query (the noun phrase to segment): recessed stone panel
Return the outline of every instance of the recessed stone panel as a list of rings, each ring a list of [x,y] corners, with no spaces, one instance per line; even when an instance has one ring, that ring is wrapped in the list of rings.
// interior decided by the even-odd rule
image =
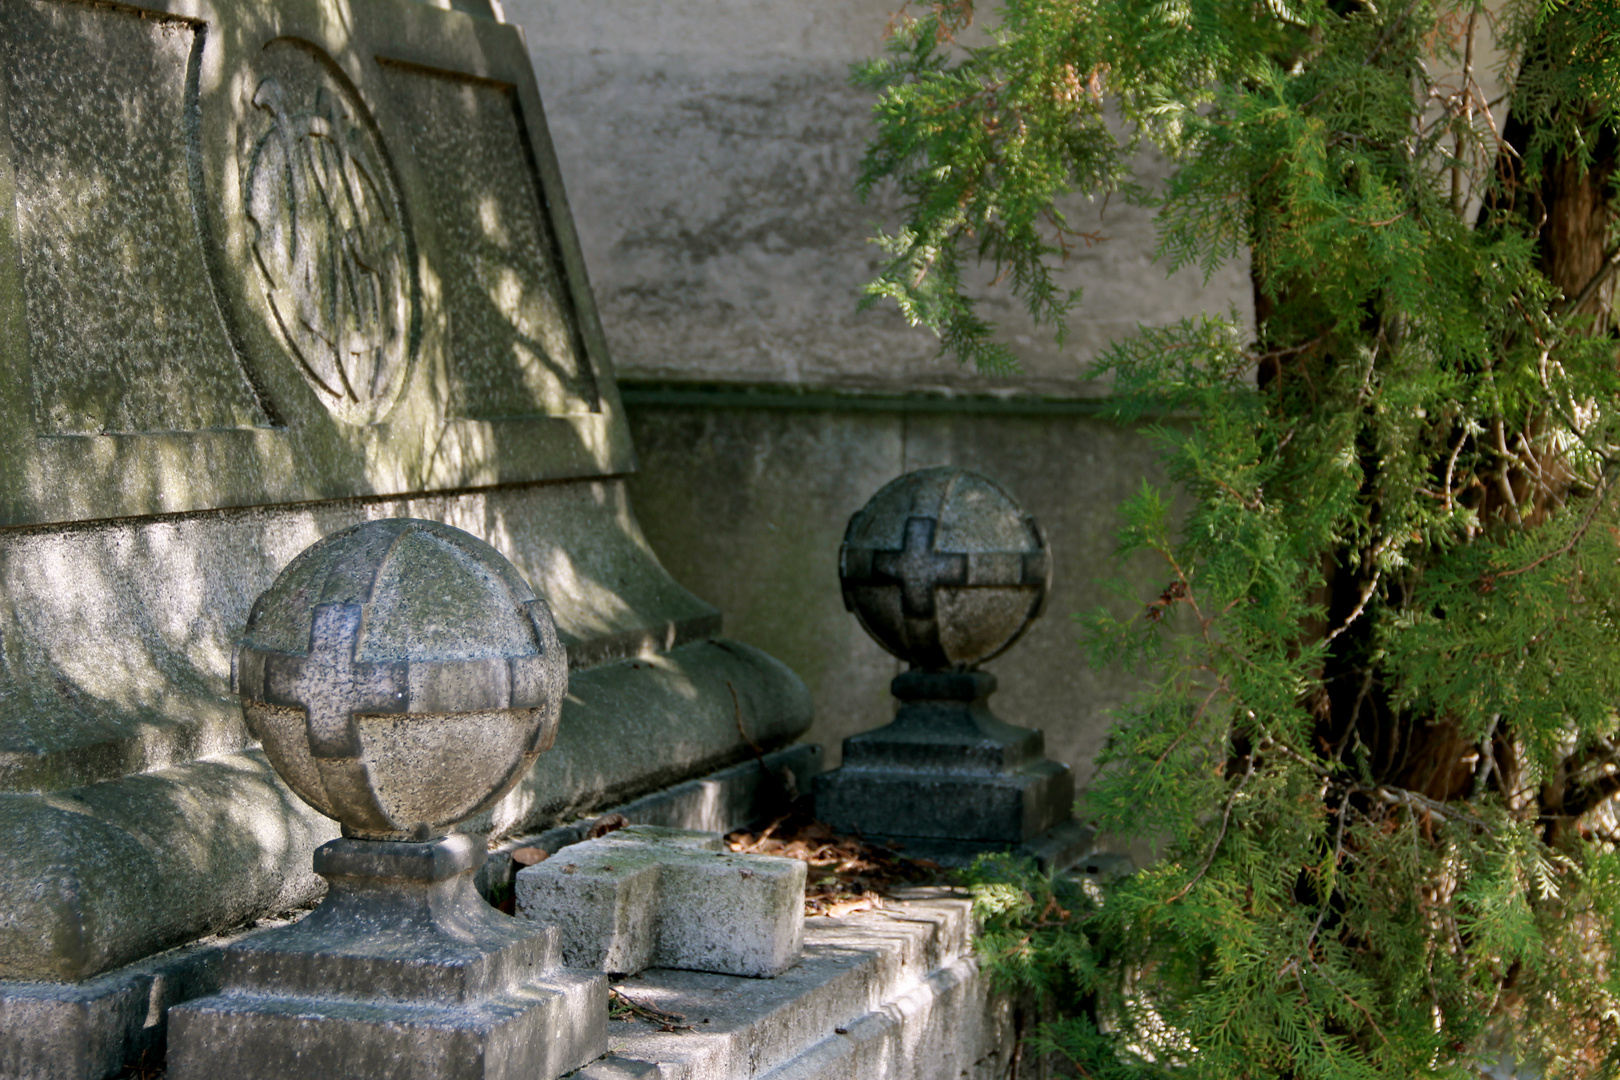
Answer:
[[[193,143],[196,102],[195,67],[203,45],[203,26],[189,21],[61,0],[8,0],[0,6],[0,69],[4,74],[6,131],[14,148],[18,238],[37,431],[48,435],[189,431],[267,426],[270,422],[236,357],[212,291],[193,207]]]
[[[442,244],[443,288],[450,319],[448,360],[453,408],[461,416],[480,419],[593,412],[599,410],[595,377],[587,360],[562,256],[526,137],[513,86],[385,61],[382,69],[393,107],[407,120]]]

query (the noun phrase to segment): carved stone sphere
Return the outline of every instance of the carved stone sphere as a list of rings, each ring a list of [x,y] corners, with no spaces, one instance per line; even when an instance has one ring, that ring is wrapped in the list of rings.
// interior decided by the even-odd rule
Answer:
[[[444,834],[449,827],[489,807],[513,786],[553,740],[567,683],[567,661],[549,609],[506,558],[479,538],[431,520],[391,519],[357,525],[319,541],[297,556],[255,603],[233,657],[233,689],[241,698],[247,723],[283,780],[312,807],[342,823],[346,835],[368,839],[425,841]]]
[[[936,467],[908,473],[884,487],[850,520],[840,552],[839,566],[844,601],[870,635],[889,652],[923,670],[966,670],[1008,649],[1043,611],[1051,580],[1051,558],[1041,529],[1002,488],[983,476],[955,467]]]

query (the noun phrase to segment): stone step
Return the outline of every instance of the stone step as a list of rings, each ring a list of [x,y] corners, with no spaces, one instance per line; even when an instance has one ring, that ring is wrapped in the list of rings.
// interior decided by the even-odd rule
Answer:
[[[768,1073],[763,1080],[928,1080],[963,1077],[1004,1077],[1009,1043],[997,1034],[1009,1028],[1006,1002],[986,994],[985,981],[973,957],[961,957],[930,973],[922,984],[868,1013]]]
[[[915,889],[878,910],[806,920],[804,959],[790,971],[770,980],[656,969],[619,982],[615,988],[634,1004],[683,1018],[666,1024],[639,1018],[609,1023],[610,1054],[576,1073],[578,1080],[925,1080],[938,1076],[987,1080],[1004,1075],[1012,1025],[1010,1004],[990,990],[972,955],[970,902],[945,889]]]

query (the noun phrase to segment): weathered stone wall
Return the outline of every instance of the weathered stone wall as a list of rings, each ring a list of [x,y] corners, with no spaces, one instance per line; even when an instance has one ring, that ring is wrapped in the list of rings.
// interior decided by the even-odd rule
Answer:
[[[1119,671],[1095,671],[1084,664],[1072,615],[1105,601],[1096,578],[1113,574],[1115,508],[1153,469],[1151,448],[1139,433],[1118,428],[1077,402],[1043,411],[902,411],[897,402],[884,410],[854,411],[838,398],[758,394],[764,405],[724,407],[695,398],[648,398],[629,410],[642,469],[630,485],[640,518],[671,575],[726,611],[727,632],[743,641],[762,642],[806,680],[816,700],[816,720],[807,738],[823,741],[834,763],[842,737],[887,723],[895,708],[887,686],[902,664],[881,650],[842,607],[836,557],[849,516],[886,482],[909,469],[959,463],[995,477],[1041,522],[1053,544],[1056,577],[1047,613],[1013,648],[986,666],[1001,680],[992,705],[1003,719],[1045,730],[1048,755],[1077,767],[1083,783],[1105,731],[1100,713],[1123,700],[1134,684]],[[1150,562],[1133,566],[1137,579],[1154,577]]]
[[[869,130],[870,95],[848,85],[849,64],[877,53],[897,0],[672,0],[656,4],[593,0],[504,0],[505,18],[524,27],[620,381],[707,379],[851,388],[948,386],[969,392],[1094,393],[1082,365],[1109,341],[1138,325],[1249,303],[1243,268],[1227,268],[1205,286],[1196,267],[1171,276],[1151,258],[1156,243],[1150,215],[1139,206],[1074,202],[1070,225],[1108,238],[1074,253],[1065,281],[1086,288],[1086,312],[1072,323],[1069,345],[1059,351],[1003,291],[992,291],[984,307],[1019,348],[1024,371],[1014,378],[986,379],[937,358],[934,337],[908,327],[892,308],[855,313],[861,286],[879,264],[882,252],[865,241],[876,225],[897,225],[897,199],[882,192],[863,205],[852,188]],[[1150,156],[1139,165],[1144,180],[1162,176],[1163,164]]]
[[[676,0],[651,6],[592,0],[505,0],[505,17],[524,26],[629,414],[641,469],[630,485],[648,538],[677,579],[727,612],[727,631],[784,659],[812,686],[818,716],[808,738],[824,742],[835,765],[839,739],[889,719],[888,681],[898,669],[841,608],[835,554],[847,520],[881,485],[909,468],[956,463],[997,479],[1046,526],[1056,552],[1056,588],[1045,620],[991,668],[1002,678],[995,705],[1005,719],[1046,729],[1049,753],[1076,766],[1083,784],[1105,731],[1100,712],[1129,693],[1129,678],[1085,668],[1070,616],[1107,599],[1093,579],[1110,576],[1116,504],[1154,472],[1151,444],[1096,414],[1105,387],[1085,378],[1085,365],[1105,344],[1139,325],[1250,304],[1244,269],[1227,268],[1206,284],[1193,268],[1170,275],[1151,258],[1156,239],[1148,212],[1116,201],[1103,208],[1076,200],[1071,222],[1108,239],[1076,252],[1063,277],[1086,295],[1061,351],[1001,292],[990,290],[985,308],[1021,351],[1021,374],[987,378],[937,357],[937,341],[887,308],[855,312],[861,286],[879,266],[880,252],[865,240],[877,225],[898,222],[897,200],[883,192],[864,205],[853,192],[872,102],[847,84],[849,63],[877,52],[895,0]],[[1129,568],[1145,594],[1162,586],[1160,572],[1145,561]],[[1162,176],[1163,162],[1143,158],[1144,177]]]

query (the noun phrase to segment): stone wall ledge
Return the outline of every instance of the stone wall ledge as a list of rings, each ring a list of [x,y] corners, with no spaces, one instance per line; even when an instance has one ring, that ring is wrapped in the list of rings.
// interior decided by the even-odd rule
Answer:
[[[668,970],[650,970],[616,984],[615,989],[634,1003],[683,1018],[666,1026],[640,1018],[609,1023],[609,1043],[617,1049],[575,1074],[579,1080],[617,1080],[634,1077],[663,1080],[932,1080],[935,1076],[987,1080],[1006,1076],[1015,1037],[1013,1000],[992,990],[972,954],[971,902],[946,889],[909,889],[880,910],[807,920],[803,958],[798,966],[771,980]]]
[[[254,743],[242,720],[240,703],[221,684],[218,698],[177,696],[168,713],[152,708],[131,710],[136,719],[102,740],[61,747],[0,744],[0,792],[37,792],[100,782],[253,747]],[[637,658],[647,658],[721,634],[721,615],[714,613],[664,621],[653,625],[588,637],[560,634],[567,649],[570,670],[575,672]]]
[[[669,578],[639,532],[621,480],[543,483],[401,498],[366,498],[0,531],[0,792],[40,792],[90,785],[247,749],[253,745],[230,687],[230,655],[253,600],[300,551],[321,537],[367,520],[390,517],[423,517],[463,528],[501,550],[551,606],[575,671],[632,661],[711,638],[720,633],[720,614]]]
[[[702,381],[656,378],[619,380],[621,396],[628,410],[645,406],[817,410],[904,413],[981,413],[1015,415],[1062,415],[1093,416],[1105,414],[1113,400],[1108,386],[1093,382],[1021,379],[1009,386],[965,371],[958,377],[917,383],[870,379],[850,379],[818,382]]]

